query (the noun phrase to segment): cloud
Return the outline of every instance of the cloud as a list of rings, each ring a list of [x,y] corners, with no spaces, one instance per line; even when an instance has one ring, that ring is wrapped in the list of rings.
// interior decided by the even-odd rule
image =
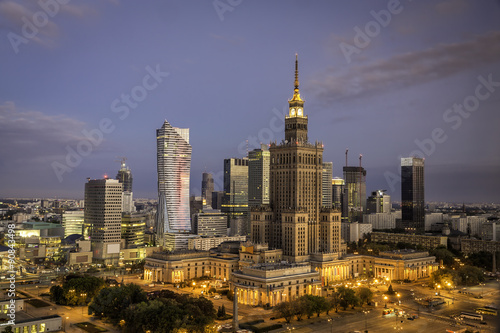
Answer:
[[[424,50],[395,55],[390,58],[350,67],[347,71],[341,72],[333,68],[329,68],[316,79],[310,81],[308,89],[316,92],[318,98],[323,104],[328,104],[336,100],[355,97],[366,94],[400,88],[427,82],[451,76],[479,65],[500,62],[500,31],[493,31],[459,43],[440,44],[428,49]]]
[[[38,111],[24,110],[20,109],[12,102],[6,102],[0,105],[0,150],[2,153],[2,164],[0,164],[0,170],[4,167],[8,165],[10,171],[14,167],[22,167],[44,164],[49,165],[54,159],[59,158],[66,152],[65,145],[74,145],[85,137],[80,133],[86,124],[78,120],[61,115],[47,115]]]
[[[44,46],[53,46],[60,34],[60,27],[55,23],[55,19],[59,17],[72,17],[83,18],[96,13],[94,9],[86,5],[79,5],[69,4],[54,6],[48,6],[46,10],[40,6],[38,2],[27,0],[14,1],[6,0],[0,2],[0,23],[0,30],[4,30],[15,33],[19,35],[23,35],[23,27],[27,21],[34,26],[39,31],[30,39]],[[44,17],[49,19],[46,21],[40,21],[40,23],[36,23],[34,16],[39,20],[43,20]]]

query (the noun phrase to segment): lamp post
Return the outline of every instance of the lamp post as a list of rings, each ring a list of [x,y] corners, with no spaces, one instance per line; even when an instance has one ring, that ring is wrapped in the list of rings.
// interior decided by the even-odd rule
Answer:
[[[384,297],[383,297],[385,301],[385,308],[387,308],[387,300],[388,298],[385,294]]]
[[[335,332],[333,330],[333,317],[329,316],[331,318],[327,320],[329,321],[327,322],[330,322],[331,326],[331,333]]]
[[[397,295],[396,295],[398,299],[398,303],[400,306],[401,303],[400,298],[401,296],[398,292]]]
[[[367,314],[371,311],[365,310],[363,312],[365,316],[365,333],[368,333],[367,326]]]

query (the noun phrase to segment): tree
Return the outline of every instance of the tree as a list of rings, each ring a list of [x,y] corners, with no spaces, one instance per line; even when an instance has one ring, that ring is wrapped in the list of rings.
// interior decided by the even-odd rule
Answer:
[[[430,255],[436,256],[436,261],[438,262],[442,261],[444,266],[450,267],[454,265],[455,263],[454,257],[456,257],[444,246],[440,246],[428,252],[430,253]]]
[[[224,305],[223,305],[219,307],[217,313],[217,318],[224,318],[226,315],[226,311]]]
[[[137,285],[129,284],[128,285],[115,287],[106,288],[102,289],[89,306],[89,312],[99,318],[107,318],[115,325],[121,320],[125,318],[124,313],[131,304],[135,304],[146,301],[147,299],[145,292]]]
[[[388,289],[387,294],[392,295],[396,294],[395,293],[395,291],[393,289],[392,285],[393,284],[389,285]]]
[[[3,333],[13,333],[12,327],[10,324],[8,327],[7,325],[3,331]]]
[[[234,297],[234,292],[231,290],[229,290],[227,294],[227,296],[228,300],[233,301]]]
[[[340,296],[338,292],[333,292],[332,295],[331,299],[330,297],[329,300],[330,308],[334,308],[336,313],[337,311],[338,313],[338,307],[340,304]],[[328,315],[328,310],[327,313]]]
[[[472,285],[476,285],[482,282],[485,280],[484,275],[482,269],[477,267],[471,266],[462,266],[457,272],[458,278],[461,284],[467,286]]]
[[[65,304],[64,291],[62,287],[58,285],[55,285],[50,288],[50,300],[55,303],[60,305]]]
[[[366,302],[366,304],[370,303],[372,301],[373,297],[373,292],[367,287],[362,287],[358,289],[357,294],[362,304]]]
[[[283,318],[285,319],[286,323],[290,323],[291,320],[295,314],[295,309],[291,302],[282,302],[273,307],[273,312],[276,317]]]
[[[356,305],[358,305],[360,300],[359,299],[356,295],[355,291],[353,289],[342,286],[338,288],[337,289],[337,290],[339,294],[340,302],[340,306],[341,306],[346,310],[348,306],[350,306],[354,309]]]

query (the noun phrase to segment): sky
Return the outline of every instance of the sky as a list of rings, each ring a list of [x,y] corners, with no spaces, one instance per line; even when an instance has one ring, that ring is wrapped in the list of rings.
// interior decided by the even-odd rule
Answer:
[[[134,197],[153,198],[157,197],[156,156],[156,131],[166,119],[175,127],[189,128],[192,148],[191,195],[200,195],[202,171],[214,174],[216,189],[222,190],[223,162],[224,158],[241,157],[262,143],[284,140],[284,115],[293,92],[295,54],[298,53],[300,90],[309,120],[309,140],[324,143],[324,161],[332,161],[334,176],[341,177],[347,147],[350,165],[359,165],[359,154],[367,171],[367,192],[383,189],[395,200],[400,200],[400,157],[416,156],[425,157],[425,197],[429,201],[478,202],[500,203],[500,1],[445,0],[439,1],[384,0],[380,1],[224,0],[207,1],[43,0],[0,0],[0,197],[83,198],[86,178],[114,177],[120,167],[119,159],[125,156],[134,176]]]

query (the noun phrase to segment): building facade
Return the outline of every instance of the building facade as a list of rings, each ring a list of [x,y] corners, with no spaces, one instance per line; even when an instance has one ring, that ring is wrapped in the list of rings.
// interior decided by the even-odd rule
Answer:
[[[333,196],[332,192],[333,188],[332,188],[331,184],[333,177],[333,162],[323,162],[322,179],[322,207],[329,208],[333,208]]]
[[[371,193],[367,200],[366,210],[366,214],[385,213],[391,213],[391,203],[390,196],[385,193],[385,190],[378,190]]]
[[[371,232],[371,241],[374,242],[392,243],[396,243],[396,244],[400,242],[405,243],[409,243],[413,245],[419,245],[427,249],[433,249],[439,246],[447,246],[448,237],[444,236],[433,236],[410,234],[391,233],[377,232]]]
[[[348,222],[363,222],[363,215],[366,209],[366,171],[363,167],[345,166],[343,169],[345,183],[344,192],[344,197],[345,203],[343,209],[342,216],[346,218]]]
[[[214,191],[214,180],[212,174],[204,172],[202,175],[202,185],[201,190],[202,198],[205,202],[204,201],[205,205],[212,208],[212,194]]]
[[[267,145],[261,145],[261,148],[253,150],[248,153],[248,203],[249,207],[256,207],[269,204],[269,188],[270,166],[270,154]]]
[[[218,237],[227,236],[227,216],[219,210],[209,209],[203,209],[202,212],[193,215],[193,232],[199,236],[210,237]]]
[[[401,227],[410,232],[424,233],[425,229],[425,209],[424,186],[424,158],[409,157],[407,158],[401,158],[401,186],[402,214]]]
[[[239,219],[244,224],[242,233],[249,234],[248,215],[249,215],[248,198],[248,166],[249,160],[246,158],[231,158],[224,160],[224,195],[221,207],[222,212],[228,216],[228,221],[229,225],[233,220]]]
[[[89,179],[85,185],[85,202],[84,215],[85,223],[89,225],[89,234],[92,246],[93,256],[94,261],[103,264],[118,264],[120,249],[121,233],[122,195],[122,185],[118,180],[112,179]]]
[[[192,148],[189,142],[189,129],[174,128],[165,120],[163,126],[156,131],[157,143],[157,161],[158,183],[158,191],[159,199],[158,204],[155,230],[157,237],[157,245],[165,245],[165,234],[178,232],[182,233],[191,231],[191,225],[189,199],[190,169]]]
[[[76,210],[74,211],[65,211],[62,215],[62,225],[64,229],[64,237],[74,234],[84,235],[84,210]]]

